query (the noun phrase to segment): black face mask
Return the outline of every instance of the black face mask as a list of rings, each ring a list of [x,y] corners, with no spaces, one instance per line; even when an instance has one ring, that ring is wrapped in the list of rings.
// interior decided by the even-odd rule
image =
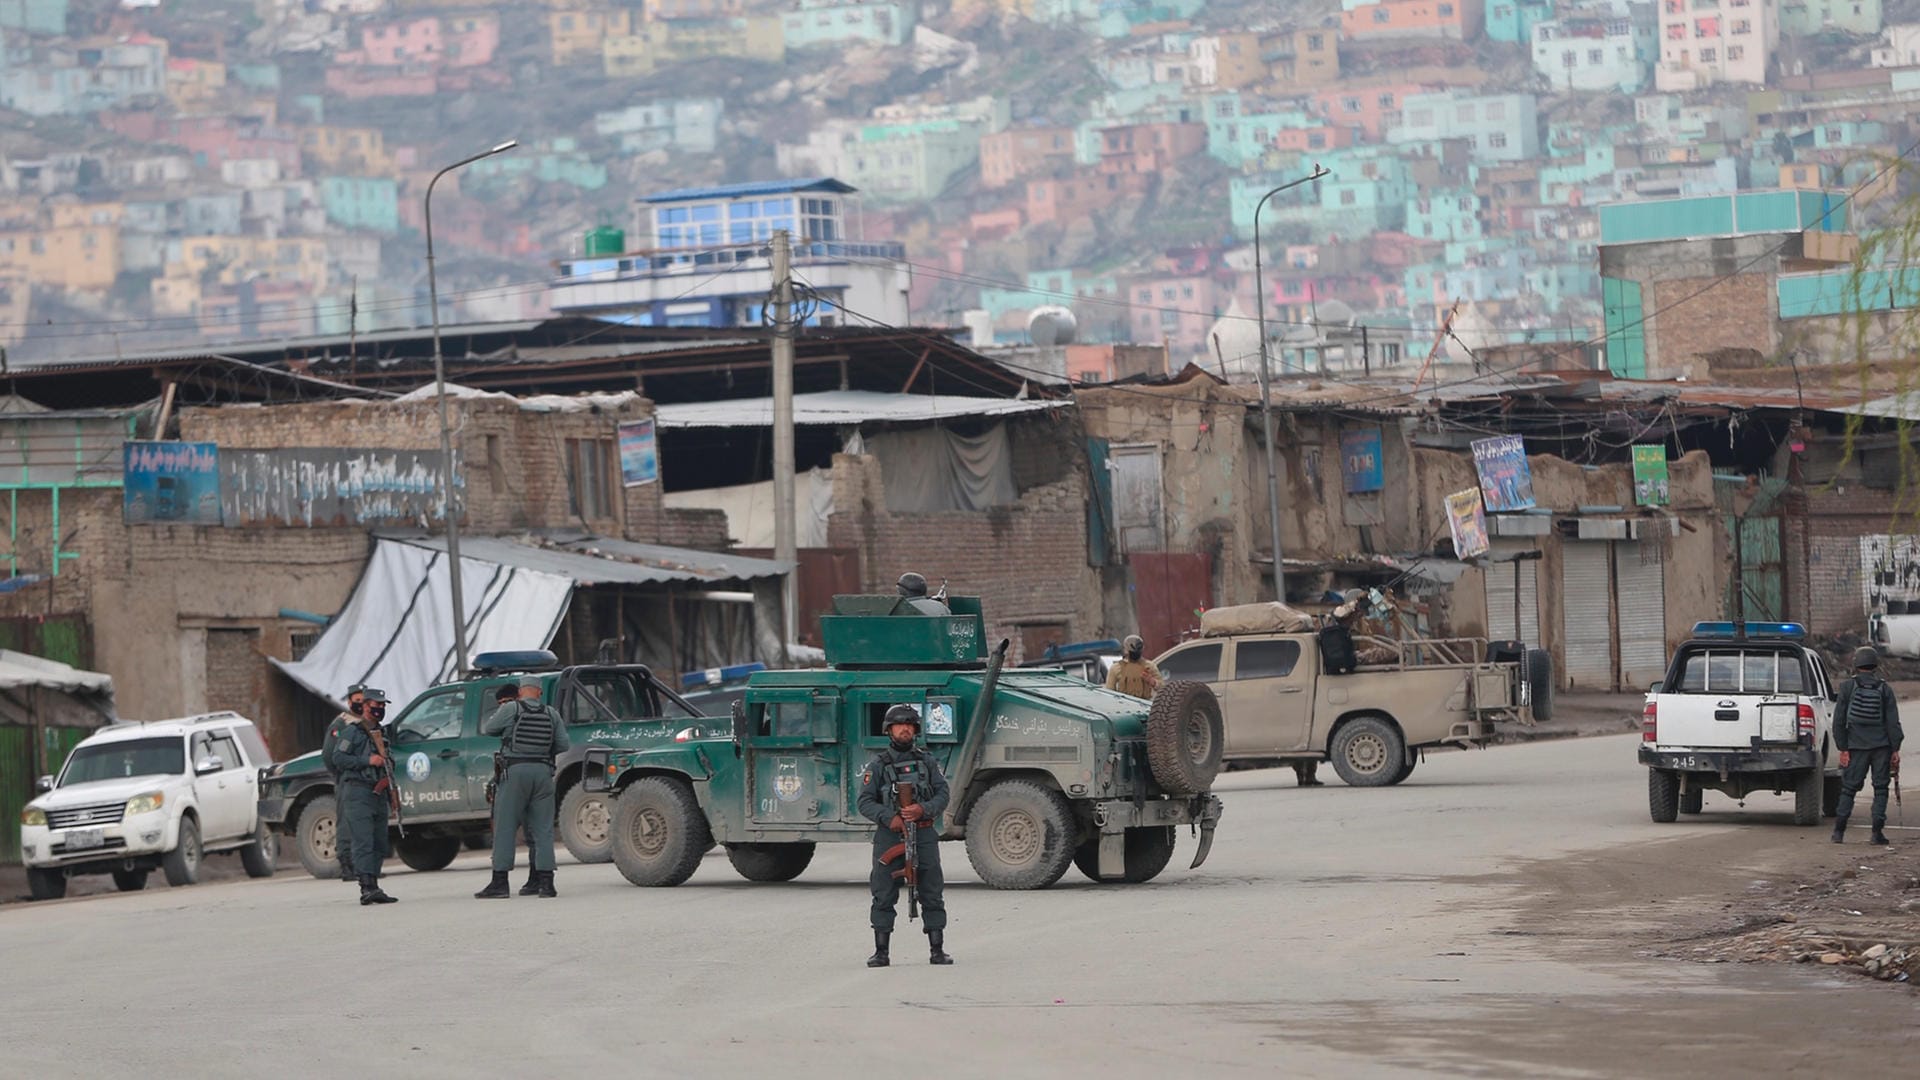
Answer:
[[[386,708],[382,705],[374,705],[363,710],[363,714],[364,718],[370,721],[375,725],[378,725],[384,717]]]

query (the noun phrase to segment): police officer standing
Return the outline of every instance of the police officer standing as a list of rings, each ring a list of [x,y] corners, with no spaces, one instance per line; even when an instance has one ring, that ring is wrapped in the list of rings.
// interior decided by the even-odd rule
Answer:
[[[564,724],[540,699],[542,679],[530,674],[520,679],[519,701],[501,706],[481,727],[482,734],[502,737],[501,752],[505,769],[494,802],[492,878],[488,886],[474,895],[479,899],[509,897],[508,875],[514,864],[516,835],[524,823],[529,833],[531,874],[538,897],[555,898],[553,836],[555,820],[554,761],[570,747]]]
[[[322,743],[326,751],[322,756],[323,765],[332,777],[336,793],[340,790],[341,777],[332,764],[331,748],[347,728],[358,724],[366,687],[362,684],[356,684],[348,688],[346,710],[337,714],[329,725]],[[337,859],[340,869],[340,880],[348,882],[356,881],[351,862],[351,846],[338,811],[339,799],[336,797],[336,817],[335,842]]]
[[[1153,662],[1144,658],[1144,641],[1139,635],[1130,635],[1123,641],[1123,658],[1109,669],[1105,683],[1106,689],[1144,699],[1151,699],[1161,682],[1161,675]]]
[[[944,952],[944,931],[947,919],[938,843],[938,819],[947,807],[951,796],[948,782],[935,759],[914,744],[921,726],[920,715],[913,705],[895,704],[884,715],[884,729],[891,743],[863,769],[858,811],[878,826],[873,841],[874,863],[870,872],[871,922],[875,939],[875,953],[866,961],[870,968],[890,965],[889,951],[901,881],[887,857],[895,847],[901,848],[900,863],[904,863],[904,833],[907,820],[917,823],[917,893],[930,943],[930,964],[947,965],[954,961]],[[912,783],[914,799],[898,806],[897,784]]]
[[[1843,771],[1832,841],[1841,844],[1857,795],[1871,771],[1874,786],[1871,844],[1890,844],[1884,833],[1887,810],[1890,773],[1898,771],[1903,734],[1896,699],[1891,686],[1877,676],[1878,654],[1872,646],[1857,648],[1853,659],[1856,675],[1842,686],[1833,716],[1833,736]]]
[[[389,818],[389,762],[379,753],[371,734],[385,714],[386,694],[377,688],[366,688],[357,722],[346,726],[328,746],[325,760],[338,778],[338,819],[352,846],[351,864],[357,872],[361,905],[394,903],[397,899],[381,891],[376,879]]]
[[[933,615],[947,615],[952,613],[945,602],[929,597],[927,583],[924,576],[916,572],[907,572],[897,580],[897,592],[904,600],[906,609],[914,614]]]

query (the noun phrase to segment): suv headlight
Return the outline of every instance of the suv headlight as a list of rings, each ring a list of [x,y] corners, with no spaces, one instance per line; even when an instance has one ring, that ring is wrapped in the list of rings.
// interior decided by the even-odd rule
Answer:
[[[135,796],[127,802],[124,812],[126,816],[132,816],[157,811],[163,806],[164,796],[162,792],[156,791]]]
[[[21,825],[31,827],[45,827],[48,823],[45,811],[37,807],[28,806],[21,811]]]

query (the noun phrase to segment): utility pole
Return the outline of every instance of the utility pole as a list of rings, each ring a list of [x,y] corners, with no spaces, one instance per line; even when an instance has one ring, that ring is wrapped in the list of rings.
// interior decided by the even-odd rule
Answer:
[[[1271,406],[1268,338],[1265,327],[1260,225],[1260,212],[1274,195],[1328,175],[1329,171],[1316,163],[1311,174],[1268,190],[1256,204],[1253,219],[1253,239],[1259,348],[1259,381],[1269,500],[1270,536],[1276,601],[1285,602],[1278,485]]]
[[[508,140],[483,153],[475,155],[443,168],[431,178],[423,200],[424,221],[433,341],[433,357],[443,459],[442,492],[449,569],[451,609],[456,665],[452,676],[459,679],[468,669],[468,656],[458,537],[458,508],[455,496],[455,463],[453,454],[441,337],[431,213],[431,199],[435,185],[446,174],[473,162],[513,149],[518,141]]]
[[[775,559],[790,566],[783,580],[782,656],[797,638],[797,543],[796,538],[794,416],[793,407],[794,329],[792,322],[791,236],[787,230],[775,230],[772,235],[773,321],[772,359],[773,483],[775,510]]]

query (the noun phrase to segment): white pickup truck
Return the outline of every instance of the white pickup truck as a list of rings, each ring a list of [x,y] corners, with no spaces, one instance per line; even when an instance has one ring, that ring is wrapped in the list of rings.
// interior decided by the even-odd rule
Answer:
[[[1649,811],[1654,822],[1673,822],[1679,813],[1699,814],[1705,789],[1715,790],[1737,800],[1762,791],[1795,794],[1794,824],[1814,827],[1831,814],[1839,793],[1838,752],[1832,747],[1831,720],[1838,689],[1817,652],[1805,644],[1806,632],[1798,623],[1701,622],[1673,655],[1664,680],[1652,686],[1645,702],[1639,760],[1649,768]]]

